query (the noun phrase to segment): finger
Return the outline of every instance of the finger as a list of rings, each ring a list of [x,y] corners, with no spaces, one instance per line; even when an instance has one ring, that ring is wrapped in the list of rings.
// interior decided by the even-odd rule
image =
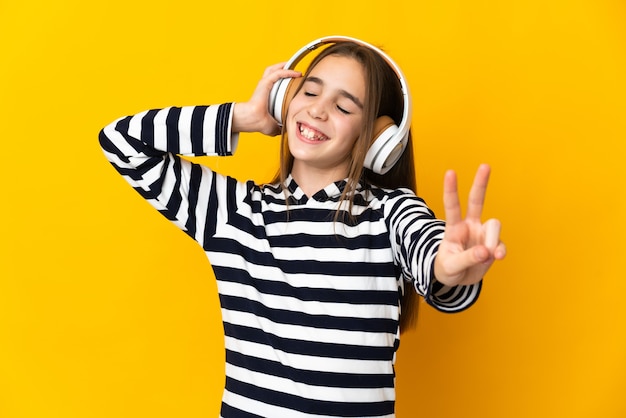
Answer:
[[[262,80],[260,81],[259,86],[264,93],[269,93],[274,86],[276,86],[279,80],[286,79],[298,78],[302,76],[300,72],[292,70],[278,69],[273,72],[266,74]]]
[[[490,219],[483,224],[484,240],[484,245],[491,253],[495,254],[496,249],[500,242],[500,236],[501,226],[500,222],[496,219]]]
[[[279,69],[272,73],[270,77],[275,78],[275,81],[282,78],[298,78],[302,76],[302,73],[299,71],[287,69]]]
[[[446,263],[448,265],[443,268],[450,277],[457,276],[463,274],[467,279],[470,272],[475,279],[480,279],[489,268],[493,261],[489,256],[489,251],[483,246],[476,246],[461,252],[450,256]]]
[[[262,78],[259,82],[252,96],[261,102],[267,100],[267,96],[279,80],[285,78],[297,78],[302,76],[301,72],[293,70],[287,70],[282,68],[281,64],[274,64],[274,65],[267,67]]]
[[[505,244],[501,242],[500,242],[496,248],[494,252],[494,258],[498,260],[501,260],[505,258],[507,254],[507,250]]]
[[[461,221],[461,211],[457,187],[457,178],[455,172],[449,169],[444,176],[444,186],[443,199],[446,222],[449,224],[457,223]]]
[[[272,73],[280,69],[284,69],[286,62],[281,62],[269,66],[265,68],[263,75],[263,76],[267,76],[267,75]]]
[[[263,74],[263,78],[272,78],[275,82],[281,78],[294,78],[302,76],[302,72],[291,69],[284,68],[285,63],[277,63],[266,68]]]
[[[480,220],[482,214],[486,192],[488,182],[490,173],[490,167],[486,164],[482,164],[478,169],[476,173],[472,187],[470,191],[467,212],[467,219]]]

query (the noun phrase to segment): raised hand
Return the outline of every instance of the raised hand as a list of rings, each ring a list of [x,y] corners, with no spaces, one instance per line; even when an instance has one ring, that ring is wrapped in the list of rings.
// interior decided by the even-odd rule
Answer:
[[[473,284],[480,281],[496,259],[501,260],[506,256],[506,248],[500,240],[500,222],[494,218],[482,223],[481,218],[490,171],[490,167],[482,164],[478,169],[469,196],[466,218],[463,219],[457,189],[457,179],[455,171],[447,171],[444,180],[444,205],[446,220],[445,233],[435,260],[435,276],[438,281],[448,286]]]
[[[264,134],[273,136],[279,134],[281,130],[278,124],[269,112],[268,107],[269,94],[275,82],[282,78],[292,78],[301,77],[301,73],[297,71],[284,69],[284,62],[267,67],[251,97],[247,102],[237,103],[235,105],[233,117],[233,124],[232,128],[233,132],[259,132]]]

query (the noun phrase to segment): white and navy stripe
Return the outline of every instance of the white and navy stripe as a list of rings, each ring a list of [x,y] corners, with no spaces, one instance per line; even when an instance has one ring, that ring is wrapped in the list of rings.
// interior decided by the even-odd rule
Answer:
[[[261,417],[393,417],[395,397],[393,365],[399,342],[400,297],[404,282],[409,282],[436,308],[450,313],[465,309],[477,299],[481,284],[449,288],[432,280],[433,262],[445,225],[409,190],[384,190],[372,187],[358,188],[351,217],[334,218],[345,182],[336,182],[308,198],[290,176],[286,183],[287,193],[278,185],[259,186],[251,182],[240,182],[178,157],[182,155],[229,155],[234,151],[237,135],[231,133],[232,104],[149,110],[114,122],[102,129],[99,140],[109,161],[142,196],[201,245],[210,260],[216,276],[224,326],[226,354],[226,379],[221,412],[222,418]]]

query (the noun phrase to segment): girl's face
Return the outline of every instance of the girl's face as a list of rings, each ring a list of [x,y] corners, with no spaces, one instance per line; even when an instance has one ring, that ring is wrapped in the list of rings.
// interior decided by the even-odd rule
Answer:
[[[322,170],[343,176],[347,175],[352,149],[360,133],[363,115],[363,104],[365,100],[365,77],[362,65],[353,58],[341,56],[329,55],[320,61],[304,81],[301,89],[290,102],[287,120],[287,132],[289,149],[294,158],[293,170]]]

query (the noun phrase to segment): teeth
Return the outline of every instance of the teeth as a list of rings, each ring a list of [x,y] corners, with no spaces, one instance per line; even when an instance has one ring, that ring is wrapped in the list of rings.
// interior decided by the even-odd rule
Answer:
[[[310,140],[321,141],[327,139],[324,135],[317,134],[317,132],[313,130],[303,126],[300,126],[300,132],[302,136]]]

